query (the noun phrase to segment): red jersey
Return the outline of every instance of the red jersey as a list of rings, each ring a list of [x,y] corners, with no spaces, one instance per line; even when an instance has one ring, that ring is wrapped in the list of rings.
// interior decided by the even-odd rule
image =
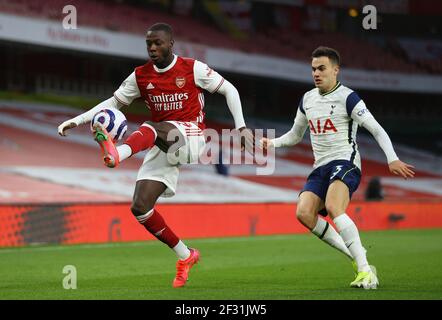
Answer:
[[[174,60],[169,66],[163,69],[159,69],[150,61],[144,65],[137,67],[133,73],[124,81],[120,87],[114,94],[115,98],[124,104],[130,104],[135,98],[142,97],[145,101],[152,114],[152,121],[156,122],[167,121],[173,121],[196,122],[201,129],[204,129],[204,99],[203,88],[212,93],[217,91],[222,84],[224,80],[218,73],[211,69],[205,64],[193,59],[179,57],[174,54]]]

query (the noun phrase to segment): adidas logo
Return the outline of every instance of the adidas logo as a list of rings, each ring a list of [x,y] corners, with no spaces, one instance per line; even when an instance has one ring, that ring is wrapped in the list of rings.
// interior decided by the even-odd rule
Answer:
[[[152,83],[149,83],[146,88],[147,89],[154,89],[155,88]]]

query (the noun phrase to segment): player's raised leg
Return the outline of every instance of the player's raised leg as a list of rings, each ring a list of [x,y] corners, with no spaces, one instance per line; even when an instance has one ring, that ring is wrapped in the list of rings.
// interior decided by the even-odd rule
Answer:
[[[176,127],[172,124],[167,122],[160,122],[156,123],[152,122],[145,122],[125,140],[124,144],[116,147],[105,128],[98,123],[94,128],[93,132],[95,139],[100,145],[105,165],[112,168],[117,166],[122,161],[137,153],[148,149],[156,145],[163,151],[166,152],[170,146],[179,140],[168,141],[168,135],[171,130],[176,130],[177,134],[180,134]]]
[[[119,156],[117,148],[114,143],[112,138],[105,128],[101,123],[97,122],[93,127],[93,132],[94,138],[100,146],[103,158],[104,164],[111,168],[116,167],[119,163]]]
[[[197,263],[200,255],[197,249],[188,248],[169,227],[159,212],[153,208],[158,198],[167,188],[162,182],[151,180],[139,180],[136,184],[131,210],[138,221],[141,224],[153,235],[159,240],[167,245],[177,254],[178,259],[176,266],[177,271],[176,276],[173,282],[173,287],[181,287],[185,285],[188,279],[189,272],[193,265]]]
[[[117,166],[122,161],[134,154],[147,149],[153,146],[157,137],[156,129],[151,125],[145,122],[125,140],[124,144],[117,147],[104,127],[97,123],[93,128],[93,132],[95,139],[99,144],[102,152],[104,164],[107,166],[112,168]]]
[[[346,184],[340,180],[336,180],[329,185],[325,203],[326,209],[332,218],[346,246],[354,258],[358,268],[358,274],[355,279],[351,284],[352,287],[362,287],[365,289],[376,289],[379,284],[375,268],[370,266],[367,260],[366,251],[361,242],[358,230],[355,224],[349,216],[345,212],[350,201],[349,190]]]
[[[297,219],[315,235],[320,239],[329,245],[335,248],[346,255],[349,259],[354,260],[350,252],[345,245],[343,240],[333,227],[324,219],[318,216],[318,212],[324,205],[324,203],[317,195],[310,191],[305,191],[301,193],[297,206]]]

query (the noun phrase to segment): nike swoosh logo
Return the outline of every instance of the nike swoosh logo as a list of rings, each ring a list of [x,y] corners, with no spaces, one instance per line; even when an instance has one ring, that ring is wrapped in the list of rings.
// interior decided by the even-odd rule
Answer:
[[[154,234],[156,236],[160,236],[162,233],[166,228],[164,228]]]
[[[347,246],[345,247],[349,248],[354,242],[351,243]]]

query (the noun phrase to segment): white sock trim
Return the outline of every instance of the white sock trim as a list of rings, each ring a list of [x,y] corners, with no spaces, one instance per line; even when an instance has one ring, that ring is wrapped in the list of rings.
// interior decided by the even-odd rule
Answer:
[[[191,254],[189,248],[180,240],[175,247],[172,248],[175,252],[177,254],[178,258],[182,260],[186,260],[190,255]]]
[[[121,144],[123,145],[117,146],[117,151],[119,155],[119,158],[120,162],[128,158],[132,155],[132,150],[129,145],[125,144]]]
[[[324,232],[328,222],[323,219],[319,217],[318,217],[316,225],[312,231],[313,235],[314,234],[320,238],[323,236]]]
[[[154,209],[149,210],[146,214],[138,216],[136,216],[136,218],[140,224],[144,224],[147,220],[153,213]]]

